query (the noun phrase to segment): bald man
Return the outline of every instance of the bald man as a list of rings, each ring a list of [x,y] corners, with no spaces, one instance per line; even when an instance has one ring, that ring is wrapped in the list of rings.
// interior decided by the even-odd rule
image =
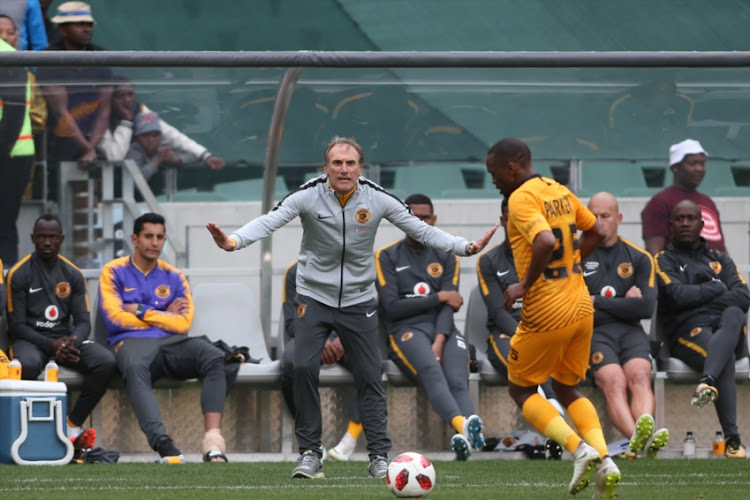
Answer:
[[[676,205],[671,214],[672,243],[656,257],[659,295],[659,309],[671,355],[703,374],[690,403],[699,407],[713,403],[726,441],[725,454],[727,458],[746,458],[745,448],[741,441],[737,423],[737,394],[735,378],[735,360],[746,353],[746,334],[744,314],[750,306],[750,291],[738,268],[729,256],[707,246],[706,240],[700,235],[704,225],[700,207],[692,201],[684,200]]]
[[[649,341],[640,321],[652,317],[657,295],[653,261],[649,253],[617,234],[622,218],[616,198],[609,193],[601,192],[591,197],[588,207],[605,229],[605,238],[583,262],[583,273],[595,310],[590,362],[596,384],[605,394],[608,415],[615,426],[623,435],[630,438],[630,449],[626,454],[634,457],[641,454],[653,434],[654,438],[648,448],[648,457],[655,458],[658,451],[666,445],[669,439],[669,430],[661,429],[654,433],[655,400],[651,386],[651,361]],[[628,403],[628,389],[631,396]]]

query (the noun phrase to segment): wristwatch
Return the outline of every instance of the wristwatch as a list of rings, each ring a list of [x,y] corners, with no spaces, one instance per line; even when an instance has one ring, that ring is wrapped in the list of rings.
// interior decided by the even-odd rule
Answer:
[[[142,304],[137,304],[136,311],[136,316],[140,318],[142,318],[145,311],[144,305]]]

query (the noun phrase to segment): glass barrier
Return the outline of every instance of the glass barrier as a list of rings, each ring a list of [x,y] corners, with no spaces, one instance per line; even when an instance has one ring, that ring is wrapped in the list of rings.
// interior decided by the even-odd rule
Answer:
[[[305,68],[297,81],[283,125],[275,194],[276,199],[320,173],[325,145],[335,135],[355,137],[364,147],[369,176],[400,196],[419,189],[436,198],[478,198],[498,196],[483,168],[487,147],[504,136],[520,137],[531,146],[537,168],[585,195],[605,189],[619,196],[649,196],[672,182],[667,163],[669,146],[690,137],[700,141],[711,158],[703,190],[716,197],[750,194],[749,70],[745,68],[719,69],[662,68],[476,69]],[[47,99],[46,144],[38,140],[39,157],[46,158],[50,180],[48,197],[56,199],[55,166],[59,160],[78,160],[89,155],[76,141],[76,127],[87,137],[95,132],[99,98],[107,98],[111,89],[110,113],[97,149],[99,159],[114,161],[138,154],[151,188],[164,201],[257,201],[261,199],[270,125],[285,68],[109,68],[41,67],[37,69],[37,91]],[[144,154],[133,130],[138,130],[137,111],[158,113],[162,142],[173,154]],[[44,197],[40,172],[36,171],[34,196]],[[61,107],[59,96],[66,92],[68,105]]]

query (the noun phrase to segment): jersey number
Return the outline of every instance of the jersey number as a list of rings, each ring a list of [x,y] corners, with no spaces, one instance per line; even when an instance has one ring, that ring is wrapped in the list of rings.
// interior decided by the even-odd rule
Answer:
[[[568,234],[564,236],[562,227],[552,227],[551,230],[557,241],[556,247],[551,254],[550,262],[544,272],[545,279],[559,279],[568,277],[568,272],[564,262],[561,262],[564,256],[565,249],[566,245],[570,245],[575,253],[579,248],[577,233],[577,228],[575,222],[568,225]],[[573,262],[573,273],[580,273],[580,262]]]

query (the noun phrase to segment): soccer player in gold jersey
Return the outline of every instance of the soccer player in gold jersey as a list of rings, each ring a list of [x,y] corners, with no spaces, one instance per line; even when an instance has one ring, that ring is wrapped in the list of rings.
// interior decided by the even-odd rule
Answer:
[[[506,288],[503,302],[509,311],[517,298],[524,297],[521,321],[511,341],[508,366],[509,392],[527,420],[538,430],[562,445],[574,457],[574,475],[568,489],[573,495],[581,491],[589,484],[591,473],[596,469],[596,498],[612,498],[621,477],[620,471],[608,453],[600,421],[594,406],[579,390],[578,385],[586,373],[593,329],[593,305],[581,271],[581,259],[589,254],[605,236],[604,229],[593,214],[565,187],[552,179],[540,176],[532,166],[530,148],[518,139],[505,138],[493,145],[487,153],[486,165],[495,185],[508,200],[510,218],[506,228],[520,282]],[[572,429],[549,402],[536,391],[548,377],[552,377],[552,385],[559,402],[564,405],[578,432]]]

